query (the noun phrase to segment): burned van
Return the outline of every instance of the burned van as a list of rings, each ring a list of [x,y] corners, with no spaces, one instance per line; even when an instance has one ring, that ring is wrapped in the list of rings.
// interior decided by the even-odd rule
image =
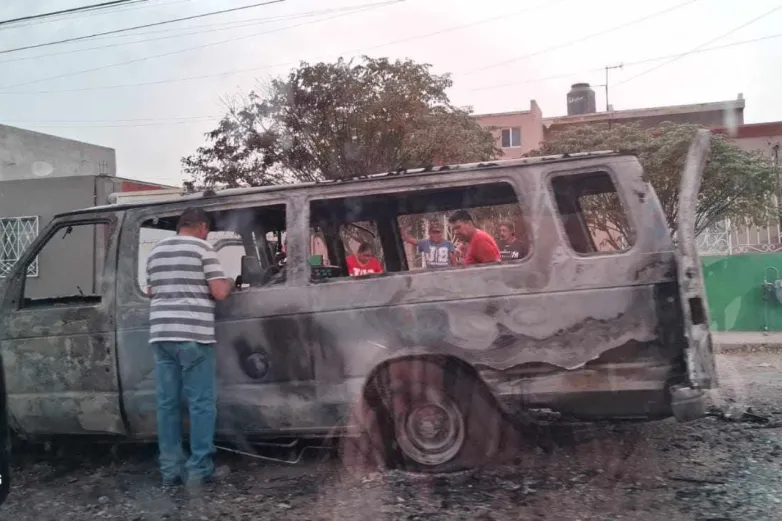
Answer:
[[[145,293],[144,260],[154,242],[175,233],[177,219],[184,209],[196,205],[209,213],[214,223],[212,237],[228,275],[241,278],[233,295],[217,304],[218,435],[253,439],[350,434],[349,417],[354,405],[364,399],[387,427],[380,433],[401,460],[430,471],[448,468],[475,439],[466,410],[479,397],[485,413],[549,408],[583,420],[691,419],[702,414],[702,391],[717,385],[699,262],[692,241],[694,204],[700,177],[697,165],[684,174],[675,244],[659,202],[636,156],[605,152],[431,168],[339,181],[218,191],[141,204],[109,205],[59,215],[43,230],[6,279],[1,298],[0,337],[11,427],[21,436],[75,434],[154,439],[156,431],[153,355],[149,345],[149,300]],[[444,218],[460,208],[470,212],[478,226],[493,234],[499,221],[513,222],[525,251],[517,260],[430,269],[403,240],[403,233],[424,233],[421,223]],[[346,259],[362,241],[372,243],[384,272],[355,277],[348,273]],[[412,381],[411,362],[432,376],[414,385],[414,398],[397,407],[368,399]],[[53,270],[53,284],[40,285],[45,270]],[[91,268],[76,277],[76,266]]]

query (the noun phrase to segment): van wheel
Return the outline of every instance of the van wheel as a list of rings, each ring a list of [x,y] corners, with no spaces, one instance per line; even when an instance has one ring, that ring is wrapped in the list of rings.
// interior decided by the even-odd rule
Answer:
[[[387,434],[393,438],[389,465],[417,472],[454,472],[479,466],[490,460],[498,451],[505,421],[493,398],[483,384],[457,364],[424,360],[410,360],[393,363],[376,378],[376,386],[385,409],[386,423],[390,428]]]

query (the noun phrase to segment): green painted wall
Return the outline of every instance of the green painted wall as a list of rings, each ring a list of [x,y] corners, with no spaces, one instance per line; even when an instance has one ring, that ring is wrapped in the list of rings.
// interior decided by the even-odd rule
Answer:
[[[782,331],[782,305],[772,295],[767,304],[764,300],[763,285],[766,267],[773,267],[779,270],[779,275],[773,270],[768,270],[768,280],[773,281],[777,276],[782,277],[782,253],[759,253],[727,256],[703,256],[702,261],[708,302],[711,318],[711,329],[715,331],[763,331],[767,325],[769,331]]]

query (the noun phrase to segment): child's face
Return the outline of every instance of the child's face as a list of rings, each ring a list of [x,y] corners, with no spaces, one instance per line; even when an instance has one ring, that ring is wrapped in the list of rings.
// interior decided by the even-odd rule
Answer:
[[[373,252],[370,250],[366,250],[358,252],[357,257],[360,263],[362,264],[366,264],[373,256]]]

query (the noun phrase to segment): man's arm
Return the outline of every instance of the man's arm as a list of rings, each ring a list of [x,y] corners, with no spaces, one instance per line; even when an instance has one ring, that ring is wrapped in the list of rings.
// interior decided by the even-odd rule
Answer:
[[[226,299],[231,293],[235,283],[232,278],[225,275],[213,248],[210,245],[204,252],[202,256],[203,269],[212,297],[216,300],[220,301]]]
[[[414,246],[418,246],[419,242],[419,240],[413,237],[408,235],[406,232],[402,231],[402,235],[403,241]]]
[[[452,242],[448,241],[448,246],[449,264],[453,266],[457,265],[458,263],[458,258],[456,252],[456,248],[454,244]]]

